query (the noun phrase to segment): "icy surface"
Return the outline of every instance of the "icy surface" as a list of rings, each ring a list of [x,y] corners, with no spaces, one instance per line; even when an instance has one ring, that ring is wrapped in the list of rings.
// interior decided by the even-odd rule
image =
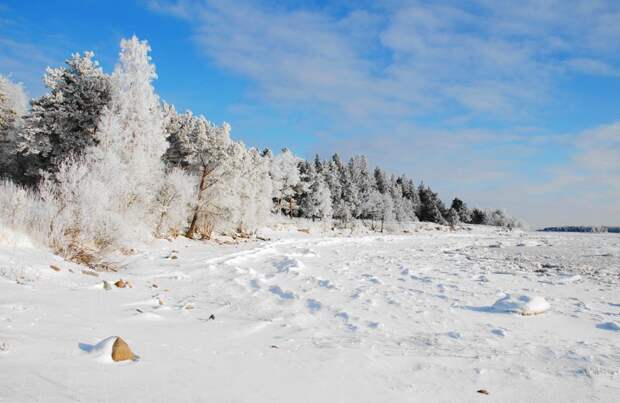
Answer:
[[[616,401],[620,393],[620,236],[613,234],[570,234],[505,232],[485,227],[466,231],[423,231],[397,236],[322,237],[295,232],[270,232],[271,241],[224,245],[183,240],[160,241],[129,256],[118,256],[121,271],[86,275],[79,266],[64,261],[12,234],[0,236],[0,401],[162,402],[371,402],[452,401],[550,402]],[[140,362],[114,363],[102,358],[108,353],[110,335],[122,336],[143,357]],[[133,287],[104,289],[103,280],[112,284],[120,278]],[[476,392],[484,388],[488,396]]]

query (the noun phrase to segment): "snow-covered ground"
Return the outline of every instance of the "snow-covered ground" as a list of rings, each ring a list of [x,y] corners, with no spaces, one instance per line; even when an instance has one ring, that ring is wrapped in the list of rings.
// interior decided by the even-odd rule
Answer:
[[[490,227],[451,232],[423,226],[414,234],[325,237],[293,231],[269,233],[271,240],[228,245],[185,240],[161,241],[121,260],[121,271],[93,274],[31,245],[27,239],[0,231],[0,401],[162,402],[453,402],[457,401],[538,402],[619,401],[620,389],[620,236],[616,234],[569,234],[505,232]],[[134,362],[115,363],[101,357],[110,336],[121,336],[142,359]],[[132,287],[104,289],[103,281],[114,282],[121,278]]]

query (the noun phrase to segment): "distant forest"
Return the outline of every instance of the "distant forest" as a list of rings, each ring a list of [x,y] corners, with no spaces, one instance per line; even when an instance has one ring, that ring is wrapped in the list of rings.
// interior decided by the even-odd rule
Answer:
[[[609,227],[607,226],[561,226],[559,227],[547,227],[539,230],[545,232],[572,232],[595,233],[620,233],[620,227],[616,226]]]

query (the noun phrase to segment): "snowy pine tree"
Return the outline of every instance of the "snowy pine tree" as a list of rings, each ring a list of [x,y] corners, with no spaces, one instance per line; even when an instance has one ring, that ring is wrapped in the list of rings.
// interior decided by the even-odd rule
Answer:
[[[452,202],[451,209],[455,210],[458,214],[460,222],[466,223],[470,223],[472,219],[472,213],[464,202],[458,198],[454,198]]]
[[[96,130],[103,110],[110,101],[111,95],[110,79],[93,59],[94,54],[86,51],[83,55],[73,54],[66,62],[66,67],[48,68],[43,81],[50,92],[32,101],[30,114],[26,117],[25,128],[22,132],[20,142],[24,171],[24,181],[34,185],[40,178],[40,171],[50,172],[54,173],[63,161],[72,154],[81,155],[87,148],[95,145],[97,140]]]
[[[27,107],[27,99],[22,85],[12,82],[7,78],[0,75],[0,180],[5,177],[14,178],[18,176],[19,169],[17,165],[18,136],[23,127],[23,117],[26,113]]]
[[[433,223],[445,224],[446,222],[442,215],[443,205],[437,194],[433,192],[430,188],[426,186],[422,183],[419,187],[418,191],[421,205],[420,214],[420,221],[435,222]]]
[[[355,187],[356,191],[356,206],[354,214],[356,218],[370,218],[370,196],[373,189],[374,179],[370,176],[367,159],[364,155],[352,157],[348,165],[348,169],[351,177],[351,181]]]
[[[322,220],[330,220],[332,216],[332,204],[331,195],[328,187],[324,180],[322,175],[317,172],[315,168],[315,164],[308,164],[308,169],[307,178],[308,186],[300,205],[304,217],[311,218],[313,221],[318,218]]]

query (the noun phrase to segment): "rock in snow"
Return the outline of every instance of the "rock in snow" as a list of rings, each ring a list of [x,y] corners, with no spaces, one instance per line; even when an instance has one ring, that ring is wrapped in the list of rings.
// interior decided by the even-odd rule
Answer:
[[[93,345],[82,343],[79,344],[80,349],[92,355],[97,360],[101,362],[105,362],[136,361],[140,358],[133,353],[127,343],[120,336],[110,336]]]
[[[515,295],[507,294],[507,295],[495,302],[492,307],[492,310],[496,312],[515,313],[523,315],[534,315],[542,313],[546,311],[550,308],[550,304],[546,301],[544,297],[539,296]]]
[[[130,360],[135,361],[138,357],[133,353],[128,345],[121,337],[117,337],[112,347],[112,351],[111,355],[113,361],[125,361]]]

